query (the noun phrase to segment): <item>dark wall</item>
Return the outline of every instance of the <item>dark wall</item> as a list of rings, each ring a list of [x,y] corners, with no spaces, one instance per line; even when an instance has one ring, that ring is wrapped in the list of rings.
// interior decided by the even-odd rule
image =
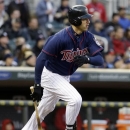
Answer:
[[[107,101],[130,101],[129,94],[130,96],[130,89],[128,88],[114,88],[114,85],[113,88],[105,88],[105,86],[101,88],[98,85],[94,87],[85,87],[87,88],[80,86],[81,87],[76,87],[76,88],[82,96],[83,100],[89,101],[93,101],[96,97],[106,97]],[[31,99],[30,96],[30,91],[29,86],[19,87],[7,86],[9,87],[2,87],[1,85],[0,90],[0,99],[11,99],[14,97],[12,96],[21,95],[25,96],[25,98],[29,100]]]
[[[111,88],[106,88],[104,85],[104,88],[97,84],[94,88],[94,86],[92,87],[85,87],[80,85],[80,86],[76,88],[82,96],[83,100],[86,101],[93,101],[98,97],[103,97],[108,101],[129,101],[129,99],[130,91],[128,87],[122,88],[117,88],[119,87],[114,88],[114,86],[109,87]],[[31,100],[30,95],[30,90],[28,85],[26,86],[21,87],[19,86],[15,87],[10,84],[10,86],[8,86],[0,87],[0,99],[13,99],[14,96],[18,96],[19,95],[24,96],[27,100]],[[20,114],[18,110],[19,108],[14,106],[8,107],[10,106],[2,106],[4,107],[0,107],[0,123],[3,119],[8,118],[9,118],[13,120],[15,124],[16,130],[20,130],[23,126],[22,115],[22,109]],[[92,119],[108,119],[115,123],[118,118],[118,108],[104,108],[102,112],[103,113],[100,113],[98,108],[92,108]],[[51,128],[48,130],[54,130],[54,121],[55,113],[57,109],[57,107],[53,112],[48,115],[45,119],[46,124]],[[87,116],[86,114],[86,110],[85,108],[81,108],[80,115],[81,113],[82,120],[85,120]],[[29,109],[29,117],[30,117],[35,108],[31,107]],[[51,129],[52,127],[53,129]]]

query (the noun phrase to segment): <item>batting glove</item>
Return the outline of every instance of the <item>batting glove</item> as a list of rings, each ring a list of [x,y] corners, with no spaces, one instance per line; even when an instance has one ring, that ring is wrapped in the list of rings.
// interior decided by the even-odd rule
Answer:
[[[74,57],[74,61],[75,65],[77,65],[79,67],[83,65],[84,64],[86,64],[90,62],[90,60],[88,56],[87,55],[85,56],[78,56]]]
[[[43,89],[40,84],[34,84],[34,92],[31,94],[30,95],[33,100],[34,101],[40,102],[38,101],[40,101],[43,94]]]

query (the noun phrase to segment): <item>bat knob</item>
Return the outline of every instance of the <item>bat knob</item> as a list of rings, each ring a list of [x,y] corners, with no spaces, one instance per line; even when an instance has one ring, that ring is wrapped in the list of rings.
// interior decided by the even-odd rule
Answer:
[[[30,89],[33,94],[34,91],[34,87],[32,86],[31,85]]]

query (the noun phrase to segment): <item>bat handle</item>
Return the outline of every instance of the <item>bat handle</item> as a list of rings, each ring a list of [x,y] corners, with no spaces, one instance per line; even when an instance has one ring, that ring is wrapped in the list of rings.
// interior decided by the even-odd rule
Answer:
[[[32,94],[34,91],[34,87],[32,86],[30,88]]]
[[[35,101],[34,104],[35,109],[36,113],[37,120],[38,124],[38,130],[42,130],[41,123],[40,125],[40,120],[37,108],[37,101]],[[32,94],[34,91],[34,86],[32,86],[30,88]]]

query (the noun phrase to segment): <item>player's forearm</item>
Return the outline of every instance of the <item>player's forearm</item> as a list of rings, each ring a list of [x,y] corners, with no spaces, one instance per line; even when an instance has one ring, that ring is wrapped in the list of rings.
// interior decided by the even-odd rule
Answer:
[[[53,56],[47,55],[46,53],[42,52],[41,52],[37,58],[36,62],[35,71],[35,83],[40,84],[41,82],[41,75],[45,64],[46,60],[50,60],[53,59]]]
[[[40,84],[41,82],[41,76],[45,62],[45,57],[44,59],[43,54],[42,51],[38,57],[37,57],[35,69],[35,82],[36,84]]]
[[[88,57],[90,58],[90,64],[97,66],[102,66],[104,62],[103,58],[101,54],[99,54],[92,57]]]

